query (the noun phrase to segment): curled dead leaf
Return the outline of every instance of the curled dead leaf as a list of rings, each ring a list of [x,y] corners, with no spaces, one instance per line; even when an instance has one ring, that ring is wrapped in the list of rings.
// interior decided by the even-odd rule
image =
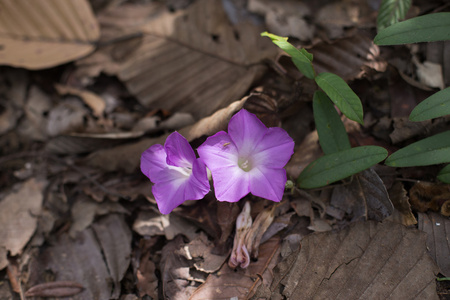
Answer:
[[[81,292],[85,288],[80,283],[73,281],[55,281],[57,282],[52,282],[35,285],[26,291],[25,294],[26,297],[67,297],[75,295]]]

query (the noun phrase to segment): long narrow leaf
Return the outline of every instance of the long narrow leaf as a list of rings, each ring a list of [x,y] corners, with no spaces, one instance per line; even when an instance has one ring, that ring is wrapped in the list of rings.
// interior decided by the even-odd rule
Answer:
[[[440,181],[447,183],[450,183],[450,164],[446,166],[445,166],[439,173],[437,177]]]
[[[394,24],[380,31],[374,39],[374,43],[378,45],[395,45],[412,43],[425,42],[441,41],[450,39],[450,12],[441,12],[417,17]]]
[[[345,178],[362,171],[380,162],[387,157],[387,150],[381,147],[375,146],[362,146],[331,154],[325,155],[316,160],[308,165],[299,176],[297,179],[297,184],[302,188],[316,188],[321,187]]]
[[[391,25],[396,23],[405,18],[406,14],[409,9],[411,5],[411,0],[383,0],[378,11],[377,23],[377,27],[378,31],[379,31]]]
[[[361,101],[357,95],[353,91],[342,78],[334,74],[325,72],[320,74],[316,76],[315,80],[319,87],[323,89],[323,90],[342,112],[345,115],[350,119],[355,121],[363,125],[363,110]]]
[[[413,110],[410,115],[410,121],[422,121],[439,117],[444,116],[450,114],[450,87],[449,87],[436,93],[424,100],[418,105]]]
[[[314,79],[315,73],[312,63],[313,56],[304,49],[300,49],[300,50],[296,48],[291,44],[287,41],[288,37],[281,37],[267,32],[263,32],[260,36],[265,36],[270,38],[274,44],[275,44],[283,50],[290,55],[293,62],[300,72],[310,79]]]
[[[402,167],[421,166],[437,164],[448,162],[450,162],[450,130],[424,139],[407,146],[390,155],[384,164],[395,167]]]
[[[327,95],[321,91],[316,91],[313,100],[313,107],[315,124],[319,137],[319,141],[323,151],[325,154],[329,154],[352,148],[351,147],[350,142],[343,123],[340,118],[333,104]]]

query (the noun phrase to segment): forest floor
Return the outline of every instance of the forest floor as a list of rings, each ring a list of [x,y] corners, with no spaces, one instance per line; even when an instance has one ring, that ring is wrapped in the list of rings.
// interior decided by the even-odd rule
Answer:
[[[267,127],[281,126],[295,141],[295,152],[286,166],[287,176],[293,183],[307,165],[322,155],[311,107],[316,83],[300,74],[286,54],[260,33],[266,31],[289,38],[289,42],[313,53],[316,72],[331,72],[343,78],[361,99],[364,110],[364,126],[341,116],[352,146],[378,145],[392,153],[413,142],[450,129],[450,116],[422,122],[410,122],[408,116],[418,103],[450,84],[450,41],[379,47],[373,43],[380,0],[269,1],[265,0],[115,0],[81,0],[56,2],[38,1],[27,4],[0,2],[0,30],[0,189],[0,299],[39,299],[46,296],[61,299],[338,299],[450,299],[450,186],[435,179],[442,166],[394,168],[381,163],[348,179],[314,190],[288,189],[279,203],[249,195],[237,203],[218,202],[212,191],[199,201],[187,201],[168,215],[161,215],[152,193],[152,183],[139,170],[141,153],[153,144],[163,144],[170,133],[178,130],[196,150],[208,137],[226,128],[231,117],[243,108],[257,115]],[[249,267],[229,266],[230,252],[242,236],[235,237],[236,219],[247,201],[251,206],[252,228]],[[447,0],[419,0],[413,2],[406,18],[450,10]],[[391,204],[393,211],[384,209]]]

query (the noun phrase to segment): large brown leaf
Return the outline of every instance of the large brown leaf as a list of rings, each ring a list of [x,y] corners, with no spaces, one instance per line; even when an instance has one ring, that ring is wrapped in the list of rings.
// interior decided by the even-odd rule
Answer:
[[[387,222],[379,223],[371,221],[356,223],[346,229],[339,232],[313,233],[302,240],[300,250],[290,255],[275,268],[273,284],[270,288],[271,294],[266,294],[266,298],[275,299],[283,298],[288,299],[437,299],[435,280],[438,269],[426,251],[426,234],[415,229],[409,229],[400,224]]]
[[[143,105],[147,107],[189,112],[197,119],[205,116],[241,97],[263,69],[261,62],[263,58],[271,57],[276,51],[275,46],[271,45],[270,41],[259,36],[262,29],[249,23],[243,24],[231,24],[227,17],[220,0],[198,0],[186,10],[173,13],[166,11],[162,13],[160,7],[153,5],[153,10],[146,7],[142,7],[147,13],[132,14],[126,6],[120,6],[106,12],[99,17],[104,29],[111,33],[111,27],[119,28],[124,25],[129,27],[116,31],[116,38],[132,32],[142,33],[142,36],[105,48],[84,60],[79,62],[79,74],[95,75],[101,70],[118,76]],[[123,53],[118,59],[118,52]],[[135,25],[143,22],[142,26]]]
[[[88,54],[95,49],[94,43],[98,40],[100,33],[97,21],[87,0],[60,1],[56,0],[36,0],[32,1],[22,0],[1,0],[0,5],[0,46],[0,63],[17,67],[22,67],[32,69],[39,69],[51,67],[73,60]]]

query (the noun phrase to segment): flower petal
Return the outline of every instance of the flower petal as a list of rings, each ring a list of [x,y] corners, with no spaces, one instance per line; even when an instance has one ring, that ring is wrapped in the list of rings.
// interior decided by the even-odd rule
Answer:
[[[154,196],[157,203],[159,209],[162,214],[169,214],[173,209],[182,204],[185,200],[185,191],[188,180],[186,176],[185,178],[180,178],[173,180],[168,181],[155,184],[152,188],[152,192]]]
[[[142,173],[145,175],[155,184],[158,180],[158,176],[156,176],[160,171],[168,167],[166,161],[166,153],[162,145],[155,144],[142,153],[141,157],[140,166]]]
[[[220,201],[233,202],[237,202],[245,196],[250,192],[249,185],[249,173],[242,170],[237,166],[232,166],[216,169],[212,174],[215,191],[216,198]]]
[[[228,128],[228,133],[235,144],[238,150],[241,157],[245,157],[250,155],[253,151],[254,148],[264,136],[268,129],[254,114],[250,113],[244,109],[242,109],[232,117],[229,123]]]
[[[250,171],[250,177],[249,181],[250,185],[250,191],[253,195],[277,202],[281,201],[284,191],[287,178],[285,169],[272,169],[260,167],[261,168],[255,168]]]
[[[197,149],[200,157],[211,171],[225,167],[237,166],[238,160],[238,153],[236,147],[228,134],[223,131],[221,131],[210,137]]]
[[[270,168],[283,168],[287,163],[291,157],[294,152],[294,143],[293,139],[289,136],[287,132],[281,128],[277,127],[273,127],[268,129],[267,133],[261,141],[256,146],[252,155],[253,161],[255,167],[262,166]]]
[[[174,132],[168,136],[165,143],[164,148],[166,152],[167,156],[167,164],[174,166],[181,167],[187,167],[192,168],[192,164],[196,158],[193,150],[189,143],[182,135],[177,132]]]
[[[202,199],[210,190],[210,186],[205,165],[200,159],[196,159],[193,164],[192,173],[187,184],[185,192],[185,200],[195,200]]]

